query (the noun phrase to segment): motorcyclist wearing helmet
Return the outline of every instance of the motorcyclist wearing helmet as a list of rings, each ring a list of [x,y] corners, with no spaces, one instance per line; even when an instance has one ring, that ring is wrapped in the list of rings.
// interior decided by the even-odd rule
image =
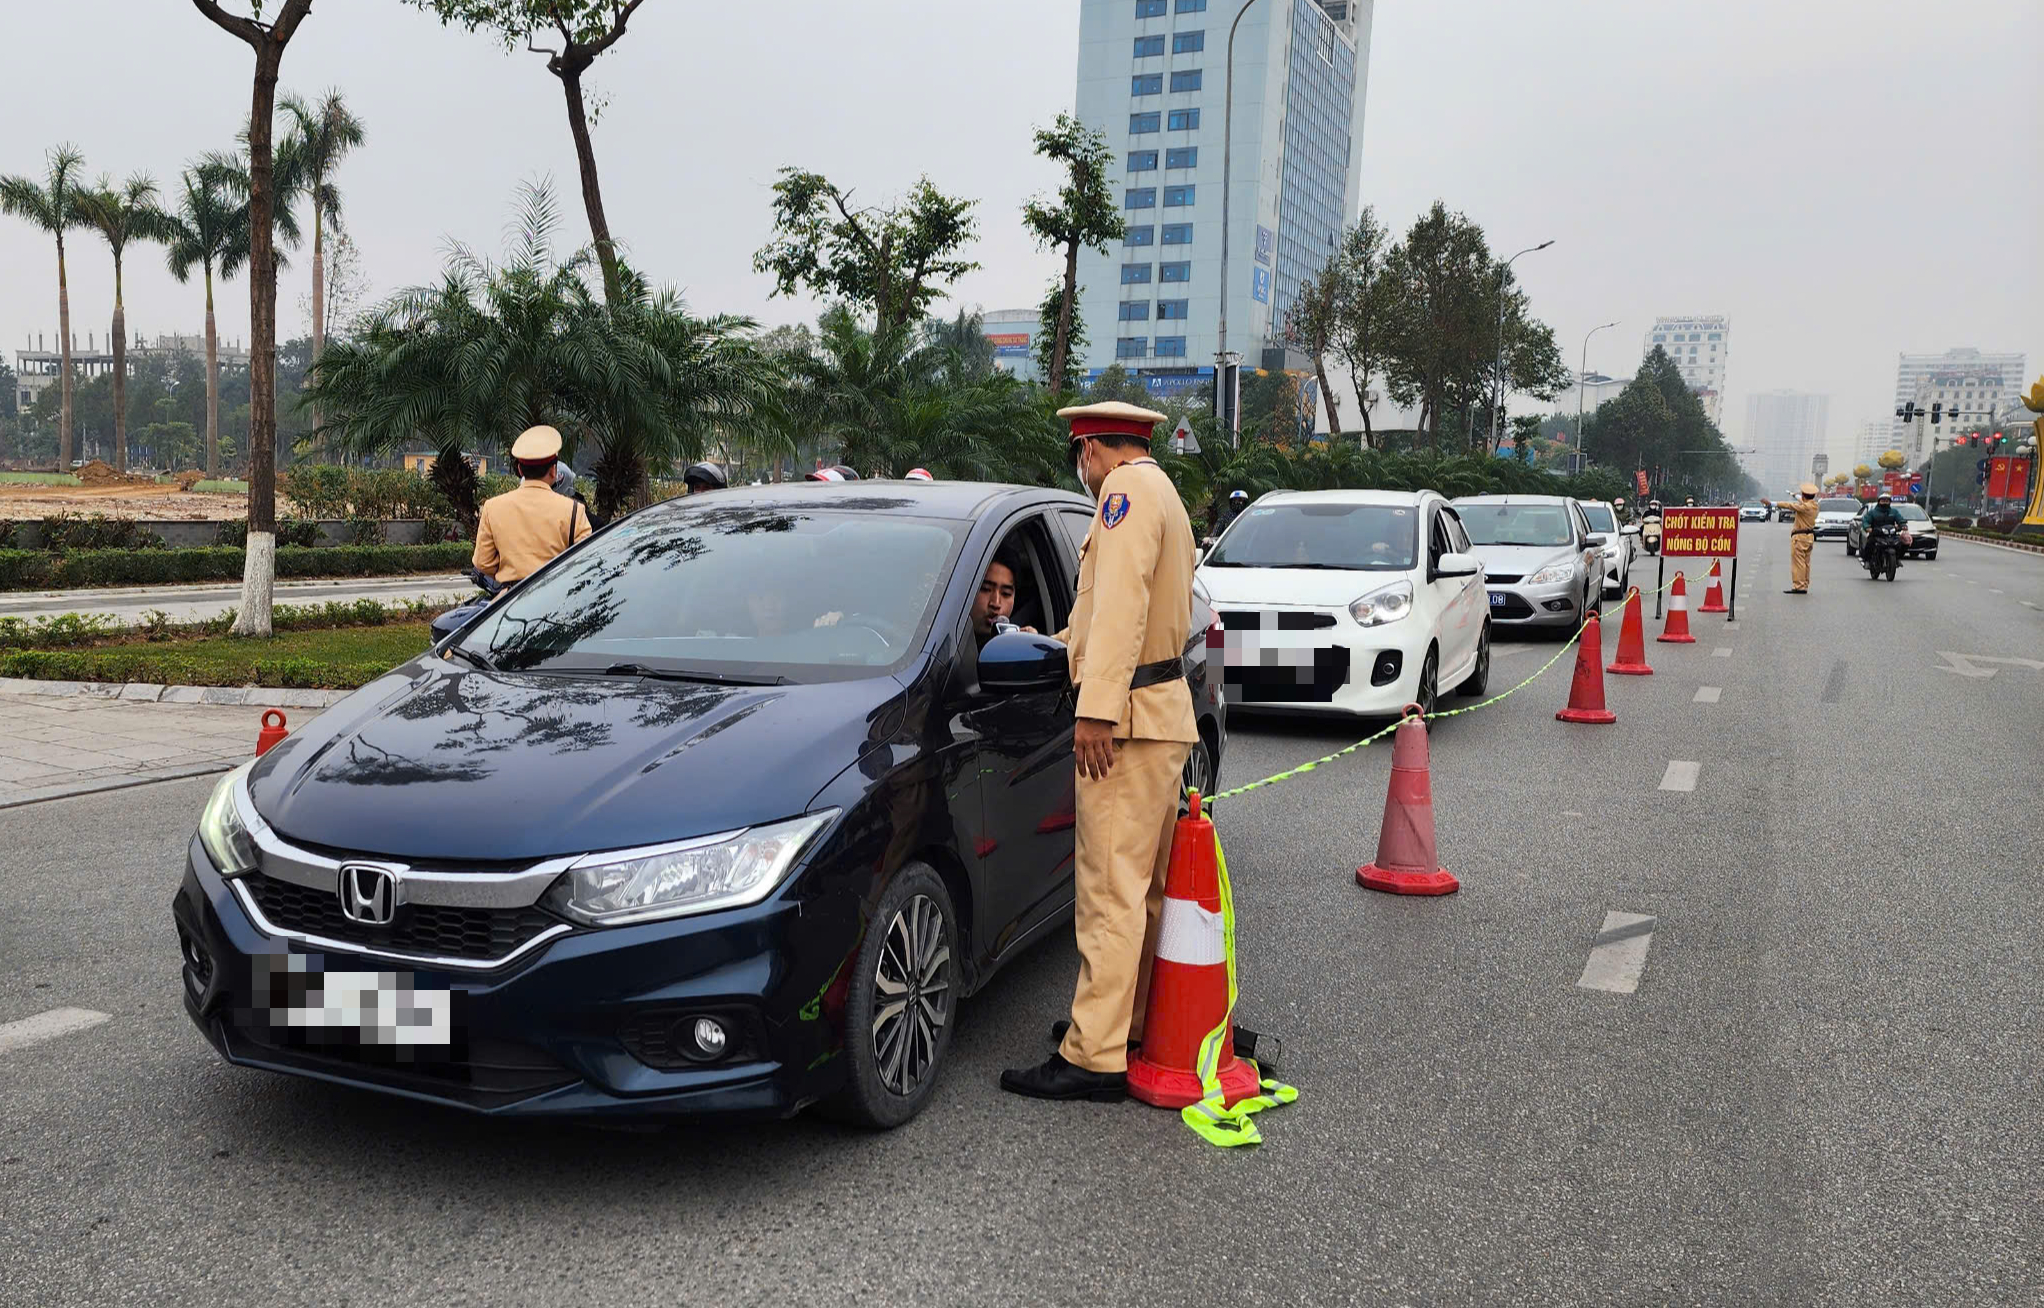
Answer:
[[[692,495],[709,491],[726,489],[728,484],[725,473],[713,463],[699,462],[689,466],[682,475],[687,494]]]
[[[1245,490],[1237,488],[1230,492],[1216,526],[1216,535],[1226,531],[1232,524],[1247,508],[1250,502],[1250,498]]]
[[[1891,494],[1884,491],[1878,495],[1875,504],[1864,511],[1861,520],[1863,531],[1869,533],[1881,526],[1892,526],[1899,530],[1903,529],[1907,520],[1893,507]]]

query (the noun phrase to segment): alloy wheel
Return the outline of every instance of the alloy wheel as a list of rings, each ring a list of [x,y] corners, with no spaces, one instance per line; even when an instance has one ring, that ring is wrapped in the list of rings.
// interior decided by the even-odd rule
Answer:
[[[1194,790],[1205,796],[1211,795],[1214,776],[1214,769],[1208,745],[1203,740],[1193,745],[1183,772],[1182,785],[1184,789]]]
[[[942,911],[928,896],[917,894],[903,905],[890,922],[876,965],[875,978],[876,1002],[871,1032],[875,1065],[882,1083],[892,1093],[905,1097],[914,1093],[933,1069],[941,1034],[951,1011],[952,959]]]

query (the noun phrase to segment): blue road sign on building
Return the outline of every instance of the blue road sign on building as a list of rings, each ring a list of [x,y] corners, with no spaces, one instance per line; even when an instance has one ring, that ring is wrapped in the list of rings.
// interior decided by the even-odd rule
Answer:
[[[1271,280],[1270,270],[1262,267],[1252,267],[1252,298],[1261,303],[1268,303]]]

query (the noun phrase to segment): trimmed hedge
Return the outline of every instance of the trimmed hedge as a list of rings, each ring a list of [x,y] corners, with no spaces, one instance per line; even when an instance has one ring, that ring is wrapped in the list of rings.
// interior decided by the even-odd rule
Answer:
[[[50,680],[177,685],[221,683],[215,663],[183,657],[175,649],[141,645],[82,650],[19,650],[0,653],[0,676]],[[287,657],[255,659],[232,684],[313,689],[355,689],[390,670],[381,663],[334,663],[308,657]]]
[[[211,581],[239,581],[244,573],[245,551],[239,548],[211,547],[194,549],[82,550],[60,555],[28,550],[0,550],[0,591]],[[314,547],[280,546],[276,553],[276,575],[280,578],[389,576],[459,570],[473,559],[473,543],[463,541],[421,546],[344,546]]]

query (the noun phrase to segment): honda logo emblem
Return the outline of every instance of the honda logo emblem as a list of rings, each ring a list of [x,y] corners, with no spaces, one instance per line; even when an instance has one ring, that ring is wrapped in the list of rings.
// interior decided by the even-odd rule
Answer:
[[[339,893],[343,915],[351,921],[370,926],[387,926],[393,921],[400,899],[398,876],[396,870],[372,864],[350,863],[341,866]]]

